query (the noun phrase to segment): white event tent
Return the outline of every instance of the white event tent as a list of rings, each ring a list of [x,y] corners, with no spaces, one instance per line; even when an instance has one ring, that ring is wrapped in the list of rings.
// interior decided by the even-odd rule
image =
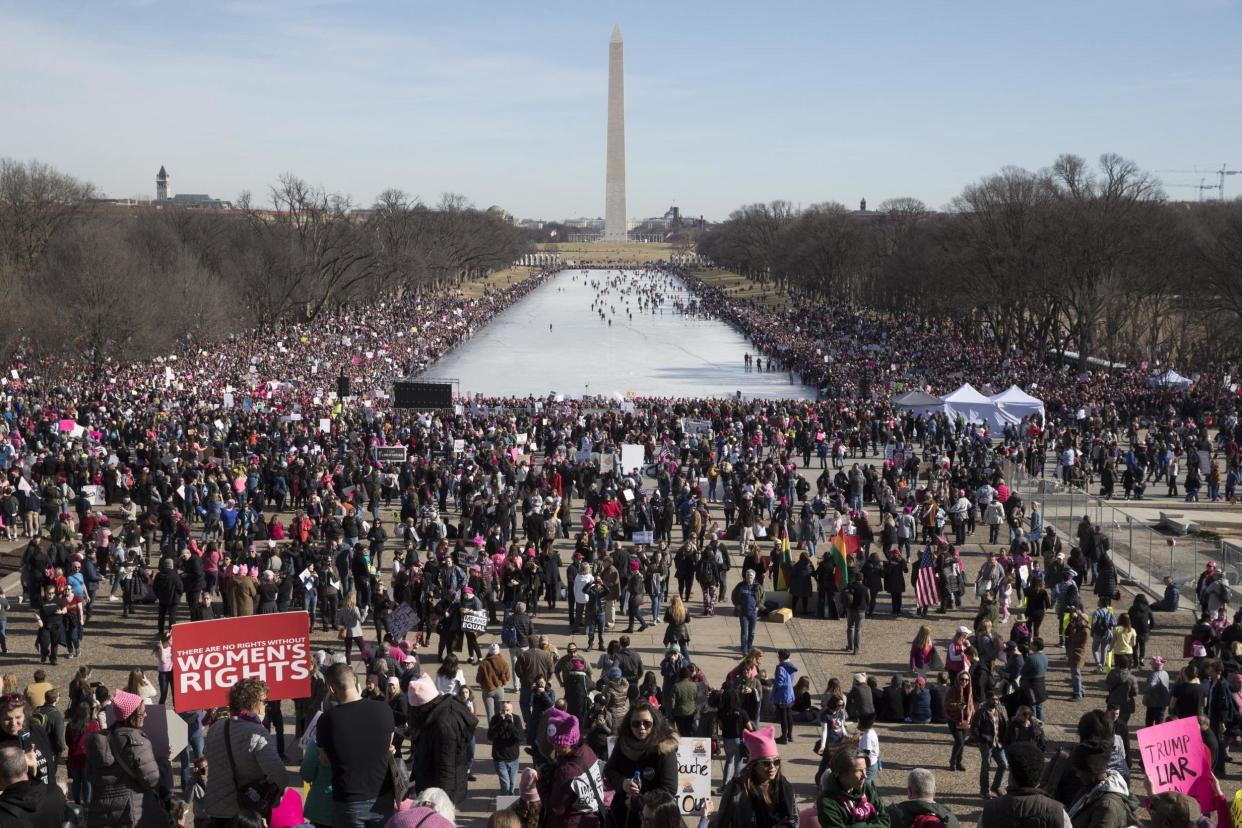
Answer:
[[[1147,381],[1148,387],[1165,387],[1174,388],[1179,390],[1188,388],[1193,384],[1191,380],[1181,375],[1174,370],[1170,369],[1163,373],[1150,377]]]
[[[943,413],[945,409],[944,400],[919,390],[913,390],[892,399],[893,408],[910,411],[917,416],[930,416],[936,413]]]
[[[986,423],[994,429],[1003,428],[1008,421],[997,403],[985,396],[968,383],[943,397],[946,414],[951,418],[961,417],[966,421],[972,423]]]
[[[1011,385],[1007,390],[993,395],[989,399],[998,406],[1002,414],[1014,423],[1019,422],[1022,418],[1038,415],[1042,421],[1045,416],[1045,407],[1043,401],[1030,395],[1015,385]]]

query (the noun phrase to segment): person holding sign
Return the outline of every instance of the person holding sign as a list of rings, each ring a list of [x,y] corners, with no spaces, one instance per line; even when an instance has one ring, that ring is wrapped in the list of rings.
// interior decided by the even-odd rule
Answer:
[[[604,776],[615,793],[610,809],[614,828],[638,828],[641,821],[640,794],[661,788],[675,795],[677,791],[678,767],[678,738],[671,725],[655,707],[646,701],[638,701],[626,714],[617,730],[617,743],[604,768]]]

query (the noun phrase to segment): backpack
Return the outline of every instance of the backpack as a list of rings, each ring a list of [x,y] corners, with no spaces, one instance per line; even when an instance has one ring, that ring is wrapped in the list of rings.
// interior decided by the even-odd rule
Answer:
[[[944,828],[945,824],[943,820],[937,815],[930,813],[921,813],[914,816],[910,823],[911,828]]]
[[[1109,615],[1098,610],[1092,617],[1091,624],[1092,635],[1099,638],[1107,636],[1110,628]]]
[[[516,628],[512,622],[512,618],[501,627],[501,643],[510,648],[518,646],[518,636]]]
[[[47,712],[41,708],[38,708],[33,711],[31,715],[31,721],[36,724],[46,732],[49,732],[49,717]]]

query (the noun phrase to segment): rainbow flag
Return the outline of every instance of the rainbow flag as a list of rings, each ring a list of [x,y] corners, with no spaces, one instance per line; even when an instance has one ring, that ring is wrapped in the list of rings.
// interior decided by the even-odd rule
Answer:
[[[838,587],[848,584],[848,567],[850,557],[858,552],[859,546],[856,535],[845,534],[844,529],[840,529],[832,540],[833,559],[836,566],[835,581]]]

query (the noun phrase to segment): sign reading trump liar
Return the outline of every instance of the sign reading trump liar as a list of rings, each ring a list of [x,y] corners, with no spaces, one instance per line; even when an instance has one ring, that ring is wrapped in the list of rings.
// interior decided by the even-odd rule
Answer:
[[[300,611],[176,624],[172,629],[172,651],[176,710],[180,712],[227,706],[229,689],[240,679],[255,678],[267,682],[269,700],[304,698],[310,696],[310,635],[308,614]]]

